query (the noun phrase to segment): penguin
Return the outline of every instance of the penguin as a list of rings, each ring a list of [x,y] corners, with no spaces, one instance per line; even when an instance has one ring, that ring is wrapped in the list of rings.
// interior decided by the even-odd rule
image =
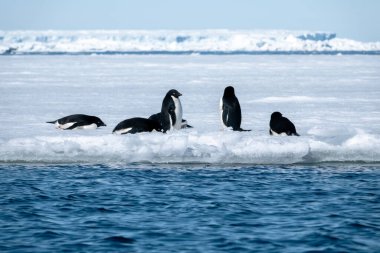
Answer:
[[[189,128],[193,128],[193,126],[189,125],[188,124],[186,119],[182,119],[181,128],[182,129]]]
[[[182,128],[182,106],[180,101],[179,98],[182,94],[177,91],[178,90],[172,89],[167,92],[167,93],[163,100],[161,110],[161,119],[163,130],[164,132],[175,129],[178,130]]]
[[[295,136],[299,136],[294,125],[290,120],[285,117],[284,118],[280,112],[274,112],[271,114],[270,125],[270,129],[269,131],[270,135],[280,135],[285,134],[289,136],[293,135]]]
[[[75,115],[71,115],[52,121],[47,122],[45,123],[55,124],[56,128],[63,129],[63,130],[84,129],[95,129],[102,126],[106,126],[106,124],[99,118],[95,116],[91,116],[82,114],[73,114]]]
[[[162,132],[162,128],[158,121],[149,119],[136,117],[134,118],[127,119],[121,122],[114,128],[112,133],[117,134],[133,134],[143,132],[151,132],[154,130],[159,131],[157,132]]]
[[[223,96],[220,100],[220,110],[222,126],[225,127],[232,127],[233,131],[252,131],[250,130],[245,130],[240,127],[241,123],[241,110],[239,102],[235,94],[233,86],[229,86],[225,88]]]
[[[149,117],[149,119],[150,119],[154,120],[160,123],[162,127],[163,122],[162,124],[163,121],[161,112],[158,113],[154,114]],[[181,128],[182,129],[189,128],[193,128],[190,124],[189,126],[186,119],[182,119]]]

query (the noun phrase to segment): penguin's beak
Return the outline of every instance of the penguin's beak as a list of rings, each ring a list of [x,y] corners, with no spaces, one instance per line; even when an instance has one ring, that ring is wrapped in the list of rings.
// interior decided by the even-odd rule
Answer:
[[[182,94],[180,93],[178,93],[178,96],[182,96]]]

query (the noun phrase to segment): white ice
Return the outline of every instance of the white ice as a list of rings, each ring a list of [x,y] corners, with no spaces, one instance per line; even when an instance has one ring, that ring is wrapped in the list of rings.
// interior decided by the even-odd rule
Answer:
[[[156,163],[205,163],[228,164],[240,163],[253,164],[278,164],[332,162],[380,162],[380,60],[379,56],[295,55],[241,55],[221,56],[177,55],[51,56],[4,56],[0,57],[0,162],[66,163],[70,162],[107,163],[151,162]],[[183,116],[194,128],[175,131],[164,134],[155,132],[132,135],[112,135],[112,130],[122,120],[133,117],[147,117],[160,111],[162,100],[168,90],[174,88],[184,95],[180,97],[183,109]],[[234,85],[242,110],[242,129],[252,129],[252,132],[236,132],[221,130],[219,110],[219,100],[227,85]],[[60,130],[44,122],[79,113],[99,116],[108,126],[96,130]],[[300,137],[269,136],[269,119],[272,111],[279,111],[296,125]]]
[[[325,32],[301,31],[271,30],[186,30],[156,30],[152,31],[144,30],[99,30],[65,31],[49,30],[51,31],[0,31],[0,54],[60,53],[87,53],[110,52],[199,52],[259,52],[291,52],[380,52],[380,42],[362,42],[344,38],[338,38],[335,33]]]

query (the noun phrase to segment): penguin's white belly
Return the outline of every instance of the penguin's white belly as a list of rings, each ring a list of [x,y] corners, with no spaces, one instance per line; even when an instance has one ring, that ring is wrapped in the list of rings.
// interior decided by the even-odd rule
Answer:
[[[77,122],[71,122],[64,124],[59,124],[57,120],[55,123],[56,128],[62,129],[64,130],[69,128],[75,124]]]
[[[224,127],[223,116],[223,101],[221,97],[219,105],[220,114],[220,118],[221,122],[223,128]]]
[[[119,134],[119,135],[128,133],[131,129],[132,131],[132,127],[129,128],[121,129],[114,132],[114,134]]]
[[[65,130],[71,127],[75,124],[77,123],[75,122],[71,122],[64,124],[59,124],[58,121],[55,124],[56,128],[62,129]],[[73,128],[74,129],[86,129],[84,130],[91,129],[96,129],[97,127],[98,126],[94,123],[91,124],[82,126],[81,126]]]
[[[219,106],[220,112],[220,117],[222,128],[223,129],[228,129],[228,128],[225,124],[223,120],[223,97],[222,99],[221,97]],[[227,113],[227,117],[226,121],[228,121],[228,115]]]
[[[174,129],[180,130],[182,126],[182,107],[181,103],[179,99],[173,96],[171,96],[173,100],[175,105],[175,109],[176,121],[174,125],[173,126]],[[171,124],[172,126],[172,121]]]
[[[284,133],[279,134],[271,129],[270,130],[273,136],[288,136],[286,135],[288,134]]]
[[[81,127],[77,127],[74,129],[86,129],[84,130],[91,129],[96,129],[97,127],[98,126],[94,123],[93,123],[89,125],[79,126]]]

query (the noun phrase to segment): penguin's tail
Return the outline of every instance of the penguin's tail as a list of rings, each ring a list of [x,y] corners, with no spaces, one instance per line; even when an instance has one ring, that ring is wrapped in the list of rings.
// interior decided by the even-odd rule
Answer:
[[[301,136],[296,132],[292,134],[295,136]]]
[[[49,122],[45,122],[51,124],[55,124],[56,121],[47,121]]]

